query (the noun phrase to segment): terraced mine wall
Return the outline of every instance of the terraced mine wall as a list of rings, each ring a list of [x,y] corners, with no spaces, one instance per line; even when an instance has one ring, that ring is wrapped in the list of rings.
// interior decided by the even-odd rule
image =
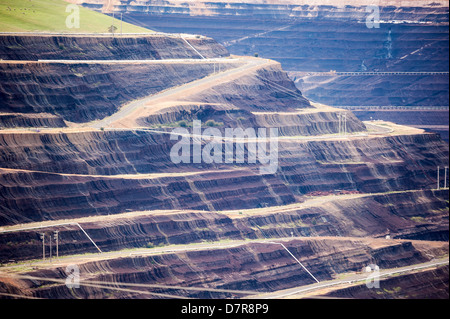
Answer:
[[[326,204],[303,208],[299,205],[290,206],[281,211],[268,212],[253,216],[246,210],[232,214],[226,212],[178,211],[130,212],[116,216],[110,215],[97,220],[91,219],[81,220],[80,224],[102,251],[110,251],[137,248],[150,248],[167,245],[181,245],[195,243],[234,240],[297,237],[383,237],[388,234],[393,238],[420,240],[448,241],[448,192],[442,191],[415,191],[341,199],[323,199]],[[39,233],[47,229],[59,231],[59,255],[67,255],[87,252],[96,253],[97,249],[76,224],[5,233],[0,233],[0,261],[6,263],[11,260],[37,259],[42,257],[42,244],[39,238]]]
[[[311,136],[327,134],[335,134],[339,132],[339,113],[333,112],[320,112],[304,113],[288,112],[284,113],[270,112],[250,112],[240,109],[231,109],[209,104],[202,105],[185,105],[174,107],[169,110],[167,109],[160,113],[139,119],[138,123],[144,126],[155,128],[164,128],[164,125],[178,122],[182,120],[186,120],[190,122],[194,120],[201,120],[203,124],[211,120],[223,124],[215,128],[220,130],[223,135],[226,128],[244,127],[277,127],[279,136]],[[365,125],[360,121],[350,112],[343,111],[347,116],[347,131],[353,133],[366,131]]]
[[[238,108],[232,108],[214,104],[191,104],[189,105],[181,105],[162,110],[156,114],[139,118],[138,123],[143,126],[153,128],[158,128],[162,129],[169,124],[178,122],[184,120],[190,122],[194,120],[199,120],[205,123],[212,120],[216,123],[221,123],[221,125],[216,127],[224,134],[225,128],[247,127],[277,127],[279,136],[311,136],[327,134],[335,134],[339,132],[339,113],[335,112],[307,112],[303,113],[294,111],[281,113],[273,111],[252,112]],[[347,115],[347,131],[353,133],[366,131],[365,125],[360,121],[351,112],[341,111]]]
[[[374,291],[365,287],[365,285],[341,289],[327,294],[324,296],[335,298],[378,299],[444,299],[448,298],[449,292],[448,286],[449,266],[447,265],[435,269],[413,274],[409,274],[383,280],[379,283],[383,288],[382,290]]]
[[[309,98],[314,101],[319,101],[327,105],[336,106],[347,106],[373,107],[372,109],[376,110],[376,105],[380,108],[384,106],[398,106],[412,110],[416,107],[422,107],[422,111],[426,111],[426,107],[449,106],[448,87],[448,74],[422,75],[407,75],[403,74],[391,75],[358,75],[352,76],[325,74],[321,75],[304,76],[300,76],[293,71],[290,75],[295,79],[298,87]],[[369,85],[361,88],[360,83],[365,83]],[[428,112],[427,116],[433,116],[432,112]],[[427,124],[431,122],[426,121]]]
[[[264,292],[289,288],[315,282],[281,246],[262,243],[250,243],[235,247],[212,250],[206,250],[150,256],[135,256],[87,263],[80,265],[80,273],[89,276],[90,281],[103,282],[126,282],[151,284],[180,285],[191,287],[200,287],[204,285],[215,288]],[[372,247],[366,243],[353,240],[302,239],[285,242],[286,247],[295,255],[299,256],[302,263],[314,272],[314,276],[321,280],[331,279],[336,274],[348,271],[359,271],[368,264],[377,263],[381,268],[396,267],[408,265],[406,261],[423,262],[428,260],[424,252],[409,243],[403,243],[378,247]],[[84,298],[89,297],[104,298],[111,292],[96,288],[82,286],[78,289],[70,290],[63,284],[45,285],[42,281],[12,280],[3,288],[7,291],[16,290],[25,290],[28,295],[44,298]],[[199,298],[230,298],[234,296],[226,292],[186,291],[175,292],[176,296],[185,296]],[[53,278],[64,278],[64,269],[58,268],[48,270],[28,271],[28,275]],[[137,292],[114,292],[114,298],[135,298],[141,296],[138,289]],[[163,288],[146,288],[146,291],[174,294],[174,292]],[[146,294],[147,297],[159,298]],[[239,268],[239,272],[233,271]]]
[[[436,167],[446,165],[449,147],[434,134],[385,137],[347,141],[279,141],[279,170],[276,175],[258,175],[259,164],[235,164],[242,169],[236,170],[225,164],[174,164],[170,158],[170,149],[175,143],[169,136],[142,131],[98,131],[89,133],[55,134],[3,134],[0,149],[2,161],[2,224],[84,216],[114,214],[130,209],[135,210],[158,209],[199,209],[218,210],[251,208],[260,205],[274,206],[293,203],[296,196],[340,190],[375,193],[413,189],[430,189],[436,185]],[[169,173],[165,176],[141,176],[134,174]],[[184,174],[170,176],[170,173],[178,173],[189,171],[194,175]],[[226,173],[213,171],[218,169],[232,170]]]
[[[405,107],[401,108],[396,107],[390,108],[378,108],[374,109],[369,107],[367,108],[349,108],[356,117],[362,121],[375,120],[379,120],[392,121],[400,124],[417,127],[423,129],[428,132],[434,132],[440,135],[441,138],[448,143],[449,141],[449,134],[448,109],[435,108],[431,111],[422,110],[420,109],[416,110]]]
[[[2,102],[0,106],[0,112],[9,113],[39,114],[42,124],[47,124],[42,114],[47,113],[57,116],[60,124],[54,126],[62,126],[61,120],[81,123],[103,118],[116,112],[124,103],[166,90],[165,89],[205,77],[213,73],[215,68],[213,63],[146,64],[120,63],[116,64],[60,63],[25,63],[0,63],[0,98]],[[15,126],[41,124],[31,121],[17,121]],[[223,71],[233,67],[237,65],[223,63]],[[6,121],[5,117],[1,116],[2,123]],[[8,126],[13,125],[4,123]]]
[[[32,113],[28,114],[22,113],[0,113],[0,127],[3,128],[28,127],[65,127],[66,124],[62,118],[56,115],[41,113]]]
[[[0,262],[7,263],[41,257],[42,248],[38,232],[60,230],[60,255],[97,252],[79,224],[112,259],[102,259],[102,255],[88,255],[97,261],[80,263],[81,273],[100,282],[178,284],[185,286],[210,286],[228,289],[249,289],[263,292],[309,284],[315,282],[281,246],[259,242],[295,236],[300,238],[284,240],[287,247],[322,281],[348,271],[357,271],[369,263],[377,263],[381,268],[397,267],[424,262],[448,253],[448,236],[448,192],[432,190],[436,187],[436,168],[448,163],[448,145],[435,134],[426,134],[404,128],[392,133],[368,132],[364,124],[348,113],[350,133],[346,136],[337,136],[335,110],[328,108],[312,108],[278,65],[269,62],[251,74],[211,84],[205,89],[168,102],[168,108],[154,114],[145,109],[138,122],[148,128],[98,129],[88,125],[59,129],[4,130],[0,135]],[[233,127],[250,124],[265,127],[280,127],[278,171],[274,174],[261,174],[259,164],[174,164],[169,155],[175,142],[168,135],[175,122],[194,118],[211,119]],[[165,82],[154,82],[163,72],[170,79],[176,70],[193,80],[214,72],[208,61],[190,77],[188,67],[197,63],[149,65],[140,62],[115,64],[110,65],[95,63],[57,64],[58,68],[78,68],[55,78],[24,76],[14,67],[15,81],[31,92],[42,90],[48,82],[61,82],[63,87],[80,77],[76,98],[95,104],[95,94],[119,94],[122,90],[145,94],[185,83],[182,77]],[[83,286],[72,292],[62,283],[48,285],[48,281],[2,280],[0,291],[47,298],[118,298],[149,297],[148,293],[115,291]],[[68,121],[70,113],[65,117],[52,110],[43,113],[42,102],[24,98],[26,94],[17,89],[19,101],[26,101],[20,112],[9,107],[7,114],[26,119],[33,125],[56,119]],[[109,85],[89,90],[80,83],[88,83],[100,74],[101,84],[120,68],[135,87],[120,85],[120,75]],[[16,268],[22,274],[66,279],[65,267],[48,265],[47,269]],[[215,242],[196,251],[166,252],[169,244],[186,244]],[[211,298],[236,296],[228,293],[183,290],[182,296]],[[6,233],[18,224],[32,222],[45,228]],[[86,107],[78,121],[85,122],[101,111]],[[155,255],[142,257],[118,249],[141,248]],[[226,246],[228,240],[258,240],[230,247]],[[117,110],[110,103],[102,112]],[[6,67],[28,63],[1,63]],[[165,293],[168,289],[154,288],[154,292]],[[104,97],[98,105],[103,107],[108,99]],[[28,114],[38,115],[36,124]],[[16,85],[13,78],[9,78],[10,87]],[[29,63],[37,68],[41,63]],[[145,82],[145,74],[152,79]]]
[[[114,4],[114,11],[133,13],[142,13],[150,15],[170,14],[174,16],[208,16],[212,17],[229,16],[233,17],[238,16],[247,18],[248,17],[263,19],[289,19],[296,18],[313,19],[313,18],[338,20],[343,19],[358,21],[365,21],[367,14],[365,10],[364,2],[354,2],[354,4],[335,6],[332,2],[328,5],[312,4],[297,4],[291,1],[284,1],[278,4],[270,3],[259,3],[256,1],[242,1],[238,3],[233,2],[217,1],[184,2],[180,1],[142,1],[138,3],[131,0],[123,0]],[[422,3],[417,3],[417,7],[395,7],[396,1],[389,3],[380,3],[380,12],[386,20],[409,20],[412,14],[418,15],[420,20],[431,21],[445,21],[448,11],[445,7],[445,2],[440,1],[433,5]],[[94,0],[85,0],[82,5],[92,9],[101,11],[104,5]]]
[[[448,3],[414,2],[413,7],[401,6],[397,2],[380,3],[380,18],[382,22],[379,28],[367,28],[366,21],[368,15],[364,2],[344,6],[328,5],[296,5],[288,1],[279,4],[241,3],[208,2],[200,4],[146,1],[140,4],[122,0],[115,8],[116,12],[123,12],[125,20],[156,30],[167,32],[188,32],[207,35],[224,44],[232,54],[245,55],[257,55],[279,61],[297,83],[304,96],[313,101],[335,106],[416,106],[427,112],[427,106],[446,108],[448,118],[448,75],[425,74],[421,75],[382,75],[347,77],[343,76],[298,76],[296,72],[328,72],[332,70],[346,72],[381,71],[396,72],[449,72]],[[440,134],[448,141],[448,129],[431,127],[428,121],[423,128]],[[98,10],[102,8],[93,1],[85,1],[84,5]],[[405,124],[415,125],[414,121]]]
[[[310,103],[295,86],[279,64],[266,66],[233,81],[228,81],[214,86],[213,88],[205,90],[199,93],[191,95],[186,99],[189,101],[198,101],[217,104],[230,105],[249,111],[282,111],[287,112],[309,107]]]
[[[211,38],[201,37],[184,39],[179,36],[144,35],[134,36],[125,36],[121,35],[113,36],[72,36],[68,35],[60,36],[12,35],[0,35],[0,59],[7,60],[27,60],[36,61],[40,59],[45,60],[64,60],[68,59],[85,60],[152,60],[175,59],[203,59],[198,53],[206,58],[228,57],[229,53],[224,47]],[[190,45],[196,48],[197,53]]]
[[[331,7],[315,8],[319,14],[308,17],[287,16],[283,19],[279,17],[260,17],[256,10],[247,16],[222,14],[212,17],[207,14],[171,16],[167,19],[171,12],[154,15],[143,13],[129,13],[124,15],[124,19],[164,32],[188,32],[208,35],[224,45],[232,54],[245,55],[258,54],[281,62],[286,71],[306,71],[325,72],[332,70],[347,72],[352,71],[417,71],[439,71],[448,70],[448,8],[411,8],[401,7],[381,8],[380,19],[384,21],[379,28],[367,28],[366,23],[367,14],[365,6],[358,7],[362,15],[354,18],[350,15],[333,18],[326,16],[335,9]],[[404,19],[391,18],[384,10],[390,10],[405,15]],[[408,22],[394,24],[393,20]]]

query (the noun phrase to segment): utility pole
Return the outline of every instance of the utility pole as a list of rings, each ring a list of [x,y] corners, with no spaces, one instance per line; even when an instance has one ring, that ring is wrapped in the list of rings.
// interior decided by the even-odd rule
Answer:
[[[45,233],[40,233],[41,236],[40,237],[42,240],[42,244],[43,260],[45,260]]]
[[[347,113],[344,113],[344,136],[348,135],[347,134]]]
[[[49,259],[51,263],[52,260],[52,238],[50,234],[49,237],[49,248],[50,246],[49,255]]]
[[[121,13],[121,22],[120,26],[121,36],[122,34],[122,21],[123,13]]]
[[[341,120],[342,114],[340,111],[338,114],[339,125],[338,123],[338,135],[341,135]]]
[[[439,172],[440,168],[441,167],[437,166],[437,190],[441,189],[440,188],[440,187]]]
[[[447,171],[448,167],[445,167],[444,170],[444,189],[448,188],[447,187]]]
[[[54,231],[54,237],[56,244],[56,257],[58,260],[59,256],[59,246],[58,248],[59,242],[59,234],[58,236],[59,231]]]

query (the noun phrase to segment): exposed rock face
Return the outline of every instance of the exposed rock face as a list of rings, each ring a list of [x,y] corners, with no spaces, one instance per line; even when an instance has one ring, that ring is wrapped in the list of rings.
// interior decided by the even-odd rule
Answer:
[[[368,289],[364,285],[342,289],[326,294],[327,297],[366,299],[448,299],[449,295],[448,281],[449,273],[449,265],[434,270],[430,270],[414,274],[409,274],[383,280],[379,283],[382,289]]]
[[[2,205],[7,213],[3,217],[3,224],[33,220],[40,220],[122,212],[127,208],[141,210],[162,208],[189,209],[235,209],[256,207],[262,203],[271,206],[294,202],[294,195],[302,195],[315,192],[331,192],[337,190],[347,190],[373,193],[434,187],[436,165],[445,166],[448,147],[435,135],[399,136],[362,139],[351,141],[281,141],[279,145],[279,172],[275,175],[254,175],[260,165],[252,164],[239,165],[244,169],[225,173],[208,173],[203,178],[201,173],[191,176],[157,177],[109,176],[107,175],[181,172],[188,169],[198,172],[198,164],[175,165],[170,158],[170,150],[175,141],[170,141],[168,135],[156,135],[149,132],[104,132],[64,134],[3,134],[0,149],[3,168],[20,169],[16,171],[3,170],[1,175],[3,190]],[[233,165],[203,164],[201,170],[232,169]],[[167,193],[179,199],[178,204],[170,203]],[[32,194],[27,191],[30,185],[35,189]],[[199,196],[198,192],[205,194],[206,200]],[[244,192],[241,185],[248,185]],[[79,175],[75,174],[89,174],[94,176]]]
[[[314,101],[334,106],[357,106],[361,107],[368,106],[410,106],[406,109],[415,109],[412,107],[422,107],[427,106],[432,107],[449,105],[448,89],[448,74],[428,74],[420,75],[414,74],[404,75],[400,74],[392,75],[363,75],[351,76],[327,74],[307,76],[305,73],[299,74],[293,71],[290,76],[297,79],[297,84],[300,90],[309,98]],[[415,67],[421,69],[420,64]],[[432,123],[427,122],[428,126]],[[414,124],[409,121],[408,124]]]
[[[181,37],[156,35],[140,36],[95,37],[71,36],[52,36],[0,35],[0,59],[7,60],[63,60],[67,59],[84,60],[150,60],[173,59],[199,59],[203,58],[188,45],[191,44],[202,55],[206,58],[228,57],[230,53],[213,39],[203,37],[186,39],[187,43]]]
[[[427,131],[437,132],[444,141],[449,142],[449,114],[448,110],[437,108],[434,110],[416,110],[405,107],[400,109],[395,107],[390,109],[370,108],[362,108],[354,107],[356,108],[351,108],[354,115],[358,117],[361,121],[380,120],[391,121],[400,124],[412,126],[424,129]]]
[[[364,21],[367,14],[365,7],[374,3],[370,1],[292,1],[288,0],[280,1],[200,1],[190,2],[173,0],[165,1],[139,1],[126,0],[113,4],[115,11],[143,13],[150,15],[160,15],[162,11],[164,14],[194,16],[239,16],[249,17],[286,19],[293,18],[304,18],[309,19],[313,18],[326,19]],[[423,19],[430,21],[446,21],[446,3],[442,0],[433,5],[424,1],[409,1],[400,3],[396,1],[379,1],[380,11],[386,20],[409,20],[412,11]],[[103,5],[95,0],[83,1],[83,5],[90,8],[100,10],[104,9]]]
[[[151,15],[135,12],[124,15],[125,19],[130,18],[148,27],[168,32],[188,32],[205,34],[224,44],[232,54],[251,55],[257,53],[261,56],[274,59],[282,63],[284,69],[290,71],[307,71],[326,72],[330,70],[345,71],[443,71],[448,70],[448,7],[431,7],[427,8],[409,7],[380,7],[380,18],[383,22],[379,28],[367,28],[366,23],[369,14],[364,6],[349,8],[337,8],[332,6],[314,7],[315,14],[308,15],[307,10],[301,9],[295,12],[306,14],[299,16],[294,13],[283,18],[276,15],[278,11],[271,9],[270,5],[262,5],[246,16],[218,12],[218,16],[211,18],[208,14],[192,15],[172,15],[167,19],[170,12]],[[354,11],[349,14],[333,15],[339,10]],[[274,16],[262,16],[259,12],[274,13]],[[397,23],[403,21],[408,23]]]
[[[172,87],[204,77],[214,72],[214,63],[190,64],[132,64],[93,64],[1,63],[0,68],[0,97],[2,101],[0,108],[0,112],[17,113],[48,113],[60,116],[65,120],[75,122],[85,122],[103,118],[116,112],[121,105],[132,100],[153,94]],[[224,70],[234,66],[227,64],[223,65]],[[34,124],[29,122],[22,122],[22,124]]]
[[[304,96],[313,101],[336,106],[418,106],[425,112],[428,106],[440,106],[446,109],[448,118],[448,74],[352,76],[299,76],[296,72],[328,72],[332,70],[347,72],[373,71],[404,72],[418,71],[425,72],[449,72],[448,2],[405,1],[378,1],[381,23],[379,28],[368,28],[366,22],[369,17],[366,7],[375,3],[368,1],[287,1],[264,2],[251,0],[235,2],[225,1],[202,2],[158,1],[123,1],[114,8],[118,12],[126,12],[125,19],[136,21],[147,27],[167,32],[190,32],[208,35],[223,43],[232,54],[245,55],[258,55],[279,61],[285,70],[292,71],[291,76],[297,83]],[[440,122],[441,127],[426,127],[431,131],[439,133],[448,141],[448,128],[442,127],[445,123]],[[102,8],[95,0],[85,1],[85,5],[98,10]],[[409,126],[416,124],[408,121]],[[427,122],[426,126],[434,125]]]
[[[249,208],[258,207],[262,201],[271,206],[284,203],[294,203],[294,197],[292,193],[280,179],[273,176],[259,176],[250,171],[229,172],[225,177],[222,173],[190,176],[151,178],[121,178],[70,176],[64,176],[56,174],[34,173],[3,174],[5,191],[5,201],[2,205],[8,212],[2,213],[1,224],[19,223],[26,221],[35,221],[98,215],[115,214],[130,209],[134,210],[159,209],[184,209],[215,210]],[[19,186],[16,182],[27,179],[34,181],[37,197],[33,199],[26,195],[25,184]],[[17,180],[9,184],[10,178]],[[242,185],[246,185],[246,189],[242,189]]]
[[[164,109],[152,115],[139,118],[138,123],[143,126],[164,128],[168,123],[175,123],[182,120],[190,121],[199,120],[205,123],[210,120],[224,124],[217,128],[223,132],[225,128],[229,127],[233,128],[238,127],[277,127],[279,136],[312,136],[326,134],[335,134],[339,132],[339,113],[334,111],[327,111],[317,112],[309,110],[304,112],[300,110],[289,112],[263,111],[257,112],[252,112],[235,107],[207,103],[205,104],[199,104],[179,105]],[[342,111],[340,112],[347,114],[347,132],[351,133],[356,132],[362,132],[366,131],[365,125],[354,116],[352,112]]]
[[[103,282],[159,284],[253,290],[265,292],[309,284],[314,281],[281,246],[260,242],[266,239],[281,240],[321,281],[336,278],[337,274],[359,270],[371,262],[386,268],[420,263],[445,254],[448,246],[448,192],[434,191],[436,167],[448,163],[448,146],[438,136],[403,127],[391,132],[383,127],[361,122],[349,112],[309,103],[279,65],[269,61],[246,58],[247,68],[238,63],[226,63],[233,72],[210,76],[198,86],[147,104],[130,115],[132,125],[110,126],[100,129],[88,122],[114,113],[126,102],[207,76],[216,71],[212,61],[192,62],[51,63],[11,62],[0,64],[3,122],[8,123],[8,115],[29,125],[56,124],[49,129],[19,130],[6,129],[0,133],[0,261],[39,259],[42,249],[37,229],[49,232],[60,230],[60,255],[97,251],[86,233],[109,255],[94,255],[94,261],[78,263],[83,277]],[[167,133],[181,120],[190,121],[194,119],[214,120],[222,132],[225,127],[278,127],[281,135],[278,145],[278,171],[274,174],[261,174],[257,163],[176,164],[169,156],[175,142]],[[89,285],[72,292],[62,283],[50,284],[25,280],[1,280],[0,292],[48,298],[127,298],[147,296],[139,290],[113,293]],[[60,265],[35,271],[21,270],[22,274],[66,279],[64,267]],[[212,242],[198,250],[167,252],[165,244],[184,244]],[[236,297],[228,293],[182,290],[183,297]],[[122,57],[141,40],[133,39],[118,52],[99,55],[103,58]],[[338,112],[347,115],[347,135],[339,134]],[[134,256],[120,249],[143,248],[150,256]],[[16,231],[20,223],[41,227]],[[152,292],[167,293],[169,288],[150,288]],[[240,241],[230,246],[222,245],[227,239]],[[204,52],[215,51],[205,42]],[[71,224],[53,226],[66,221]],[[392,239],[383,239],[388,233]]]
[[[139,248],[173,244],[184,244],[208,241],[265,238],[336,236],[337,237],[384,237],[387,233],[392,238],[423,240],[448,241],[448,208],[446,204],[448,193],[444,191],[426,191],[367,196],[350,199],[328,199],[325,204],[304,208],[297,206],[287,207],[281,211],[268,212],[258,215],[242,209],[241,213],[188,211],[129,212],[122,215],[112,216],[105,216],[103,220],[86,220],[80,222],[83,228],[103,251],[112,251],[127,248]],[[0,260],[6,262],[12,259],[18,260],[42,257],[41,243],[35,230],[0,234]],[[51,227],[60,231],[59,252],[63,255],[91,252],[95,253],[96,249],[81,230],[75,225]]]
[[[266,292],[314,283],[314,281],[280,245],[251,243],[235,247],[212,250],[206,250],[150,256],[138,256],[84,263],[80,267],[80,274],[92,281],[121,282],[172,285],[182,284],[187,287],[208,287]],[[423,262],[429,260],[424,253],[409,242],[394,245],[386,243],[378,245],[362,240],[360,241],[343,239],[338,241],[326,239],[304,239],[285,242],[286,247],[309,269],[314,269],[314,276],[321,280],[331,279],[334,275],[347,271],[358,271],[368,264],[375,263],[382,268],[398,267],[407,265],[406,261]],[[70,290],[63,284],[45,285],[45,283],[34,283],[28,280],[19,280],[7,286],[5,290],[16,289],[21,285],[30,288],[32,295],[45,298],[85,298],[90,297],[105,298],[105,290],[82,286],[78,289]],[[192,297],[207,298],[232,297],[226,293],[216,293],[186,291],[175,294]],[[59,278],[65,279],[64,268],[26,273],[40,277]],[[117,294],[115,298],[138,298],[140,293]],[[156,292],[169,292],[159,288]],[[150,287],[146,291],[153,291]],[[233,271],[239,268],[239,272]]]
[[[334,134],[339,132],[339,112],[316,112],[302,114],[276,113],[255,113],[255,121],[258,127],[279,127],[279,136],[310,136],[326,134]],[[343,111],[347,117],[347,133],[367,131],[365,125],[360,121],[350,112]]]
[[[66,125],[64,121],[61,117],[51,114],[42,113],[36,114],[14,113],[0,113],[0,127],[10,128],[19,127],[65,127]]]
[[[286,74],[279,65],[266,67],[246,76],[241,77],[237,80],[214,86],[213,88],[188,97],[190,101],[199,101],[207,103],[218,103],[228,105],[232,105],[248,111],[292,111],[299,108],[304,108],[310,105],[309,101],[305,99]]]
[[[355,141],[315,141],[300,145],[293,143],[289,143],[286,152],[280,151],[280,157],[284,158],[282,166],[283,176],[292,189],[301,194],[317,191],[327,191],[343,189],[348,190],[358,190],[364,192],[384,192],[396,189],[403,189],[411,187],[415,183],[424,188],[430,188],[434,180],[436,166],[430,162],[434,156],[427,152],[421,155],[420,149],[424,142],[437,151],[435,159],[443,165],[446,157],[445,153],[447,145],[434,135],[424,135],[408,136],[404,135],[377,139],[362,139]],[[426,169],[427,163],[432,164]],[[322,172],[319,176],[316,172]]]

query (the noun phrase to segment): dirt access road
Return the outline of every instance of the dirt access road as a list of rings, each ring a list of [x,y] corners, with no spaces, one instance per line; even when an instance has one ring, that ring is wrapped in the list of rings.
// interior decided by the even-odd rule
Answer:
[[[232,62],[244,62],[242,66],[226,71],[214,74],[198,80],[193,81],[183,85],[166,90],[139,100],[134,101],[125,105],[117,112],[110,116],[99,121],[90,122],[83,125],[94,128],[107,128],[111,127],[124,128],[129,127],[134,121],[131,119],[128,123],[123,121],[126,117],[136,118],[140,110],[142,110],[145,106],[161,104],[161,103],[169,101],[175,101],[181,97],[195,93],[197,91],[201,91],[205,89],[205,87],[217,85],[220,82],[232,79],[249,73],[252,71],[267,65],[274,64],[274,61],[264,59],[248,58],[243,57],[238,59],[229,59],[227,63]]]

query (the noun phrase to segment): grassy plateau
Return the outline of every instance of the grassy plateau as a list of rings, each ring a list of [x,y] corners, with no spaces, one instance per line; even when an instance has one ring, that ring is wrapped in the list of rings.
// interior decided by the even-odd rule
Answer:
[[[112,24],[117,28],[116,32],[120,32],[120,27],[121,23],[120,18],[116,19],[98,12],[79,6],[79,28],[68,28],[66,25],[66,20],[74,11],[66,12],[66,7],[71,4],[62,0],[0,0],[0,32],[51,32],[74,33],[108,33]],[[153,31],[124,22],[122,22],[122,33],[150,33]]]

